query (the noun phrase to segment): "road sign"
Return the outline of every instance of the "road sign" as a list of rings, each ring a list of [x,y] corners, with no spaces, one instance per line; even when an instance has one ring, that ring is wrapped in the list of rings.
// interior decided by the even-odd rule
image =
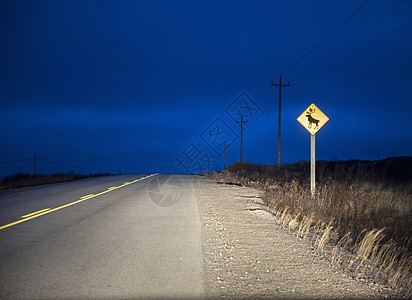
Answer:
[[[316,196],[315,195],[315,161],[316,163],[315,154],[315,133],[330,119],[318,108],[317,108],[315,104],[311,104],[297,119],[311,134],[311,151],[310,174],[310,184],[312,197]]]
[[[296,119],[313,135],[317,134],[316,133],[329,119],[315,104],[312,104]]]

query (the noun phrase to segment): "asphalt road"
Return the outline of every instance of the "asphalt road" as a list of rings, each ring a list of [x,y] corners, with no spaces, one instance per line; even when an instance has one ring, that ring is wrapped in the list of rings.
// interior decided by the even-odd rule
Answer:
[[[124,299],[169,297],[174,298],[194,298],[203,294],[203,283],[201,228],[196,198],[190,178],[182,175],[162,175],[141,174],[93,178],[64,183],[25,188],[0,192],[0,299]]]

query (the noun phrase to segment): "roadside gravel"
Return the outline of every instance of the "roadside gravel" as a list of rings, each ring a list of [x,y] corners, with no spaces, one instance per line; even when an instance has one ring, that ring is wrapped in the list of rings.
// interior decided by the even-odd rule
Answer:
[[[222,184],[203,176],[192,176],[195,191],[198,201],[202,225],[202,238],[204,261],[204,280],[205,294],[211,298],[236,298],[271,299],[276,298],[299,299],[326,299],[330,298],[351,299],[376,299],[393,298],[393,294],[376,284],[365,282],[361,282],[352,278],[342,270],[332,265],[315,253],[307,242],[297,237],[278,225],[273,215],[259,208],[262,192],[251,188]]]

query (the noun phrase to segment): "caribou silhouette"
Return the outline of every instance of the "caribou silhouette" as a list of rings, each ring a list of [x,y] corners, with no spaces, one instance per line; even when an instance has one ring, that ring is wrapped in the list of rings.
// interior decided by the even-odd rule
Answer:
[[[312,128],[312,124],[314,124],[314,128],[312,129],[316,129],[320,126],[319,125],[320,120],[318,120],[312,117],[312,115],[315,111],[315,109],[310,108],[308,112],[307,113],[306,117],[308,118],[309,123],[308,128],[310,129]]]

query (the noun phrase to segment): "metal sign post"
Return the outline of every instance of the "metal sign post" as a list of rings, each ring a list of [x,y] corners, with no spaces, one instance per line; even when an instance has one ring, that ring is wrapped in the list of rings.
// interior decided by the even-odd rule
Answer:
[[[315,134],[314,134],[312,135],[311,136],[311,153],[310,172],[310,183],[311,193],[313,197],[315,194],[315,161],[316,163],[315,154]]]
[[[315,133],[330,119],[318,108],[317,108],[315,104],[311,104],[297,119],[311,134],[311,151],[310,174],[310,181],[311,193],[313,197],[315,194],[315,161],[316,163],[315,154]]]

